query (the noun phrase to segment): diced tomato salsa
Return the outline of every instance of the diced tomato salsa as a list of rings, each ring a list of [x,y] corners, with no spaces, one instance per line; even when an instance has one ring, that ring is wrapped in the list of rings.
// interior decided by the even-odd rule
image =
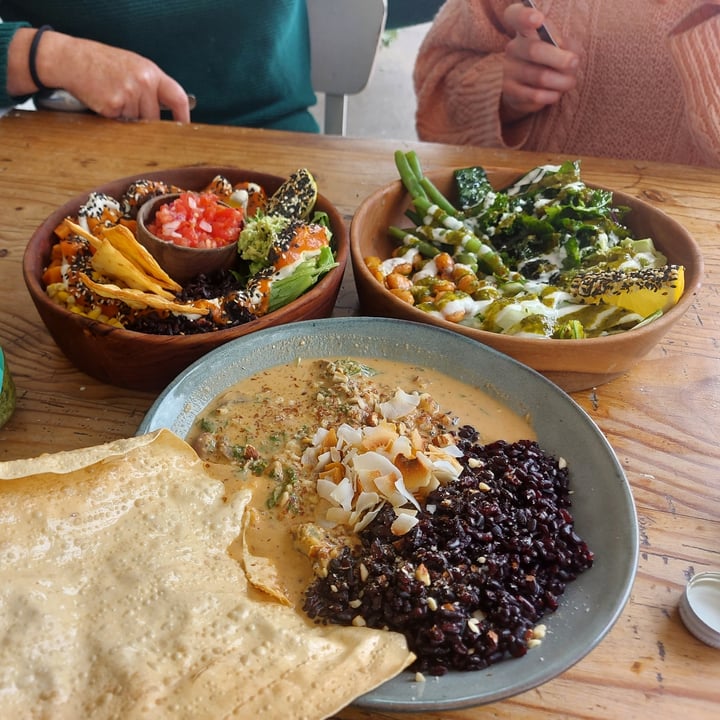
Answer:
[[[148,230],[162,239],[182,246],[205,249],[222,247],[237,242],[244,220],[243,209],[221,204],[213,193],[182,192],[178,198],[170,203],[162,205],[156,212],[154,219],[148,225]]]

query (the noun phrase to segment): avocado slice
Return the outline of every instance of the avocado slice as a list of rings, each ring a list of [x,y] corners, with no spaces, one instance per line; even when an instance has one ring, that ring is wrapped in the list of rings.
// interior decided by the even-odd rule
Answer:
[[[272,195],[266,203],[265,214],[270,215],[277,214],[293,219],[307,219],[314,208],[317,198],[317,184],[312,174],[305,168],[301,168],[289,176]]]

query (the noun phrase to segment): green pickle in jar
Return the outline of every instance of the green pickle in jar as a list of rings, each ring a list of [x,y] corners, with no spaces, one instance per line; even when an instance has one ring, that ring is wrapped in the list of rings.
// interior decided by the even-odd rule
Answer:
[[[16,393],[14,382],[7,366],[3,350],[0,347],[0,428],[10,419],[15,409]]]

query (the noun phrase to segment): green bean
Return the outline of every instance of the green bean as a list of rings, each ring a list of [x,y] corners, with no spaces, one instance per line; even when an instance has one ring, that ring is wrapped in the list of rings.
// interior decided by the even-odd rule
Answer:
[[[404,160],[407,164],[408,170],[413,174],[415,179],[422,189],[422,193],[416,195],[419,197],[424,197],[441,207],[450,214],[456,214],[457,210],[452,204],[441,192],[430,179],[425,176],[419,159],[415,151],[411,150],[404,154]],[[396,164],[397,162],[397,153],[396,155]]]
[[[453,216],[457,215],[458,211],[452,204],[433,183],[428,177],[423,177],[420,181],[428,199],[449,214]]]
[[[426,193],[421,184],[420,179],[415,173],[405,153],[400,150],[396,150],[394,156],[396,166],[402,182],[408,192],[413,200],[420,198],[427,198]]]
[[[459,252],[454,257],[455,262],[465,265],[471,268],[473,272],[477,272],[478,266],[478,261],[477,256],[471,253]]]
[[[479,262],[489,269],[493,274],[502,279],[509,279],[512,275],[498,252],[489,244],[484,242],[463,225],[459,220],[427,200],[417,199],[415,202],[417,210],[424,216],[426,223],[431,220],[450,231],[443,239],[465,252],[475,253]]]
[[[424,176],[424,175],[419,158],[417,154],[413,149],[405,153],[405,157],[413,173],[420,182]]]
[[[418,213],[410,209],[407,209],[404,214],[416,227],[422,223],[422,219]]]
[[[407,230],[396,226],[389,226],[389,235],[399,241],[404,245],[408,247],[415,248],[425,257],[433,257],[441,251],[431,243],[426,240]]]

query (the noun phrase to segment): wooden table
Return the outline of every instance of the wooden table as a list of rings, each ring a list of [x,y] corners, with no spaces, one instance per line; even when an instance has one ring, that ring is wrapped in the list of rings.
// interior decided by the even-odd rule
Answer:
[[[618,718],[689,719],[720,718],[720,651],[703,645],[685,630],[676,608],[687,579],[697,572],[720,569],[720,172],[668,165],[583,158],[584,178],[645,199],[682,222],[702,245],[706,266],[705,282],[690,311],[671,334],[627,376],[573,396],[603,430],[615,450],[631,484],[638,509],[641,532],[641,558],[631,600],[612,631],[594,651],[556,680],[506,701],[474,709],[396,717],[452,720],[488,718]],[[337,204],[348,220],[361,200],[376,187],[396,178],[393,150],[416,148],[427,170],[475,163],[524,171],[555,156],[379,140],[297,135],[289,133],[168,123],[118,123],[84,115],[14,112],[0,119],[0,340],[18,388],[17,412],[0,432],[0,460],[87,446],[134,434],[154,396],[101,384],[73,368],[52,342],[27,295],[20,270],[25,241],[47,214],[74,195],[115,178],[168,167],[199,164],[234,165],[284,175],[303,165],[315,172],[322,192]],[[350,273],[338,301],[338,315],[358,311]],[[337,716],[345,720],[392,717],[348,707]]]

